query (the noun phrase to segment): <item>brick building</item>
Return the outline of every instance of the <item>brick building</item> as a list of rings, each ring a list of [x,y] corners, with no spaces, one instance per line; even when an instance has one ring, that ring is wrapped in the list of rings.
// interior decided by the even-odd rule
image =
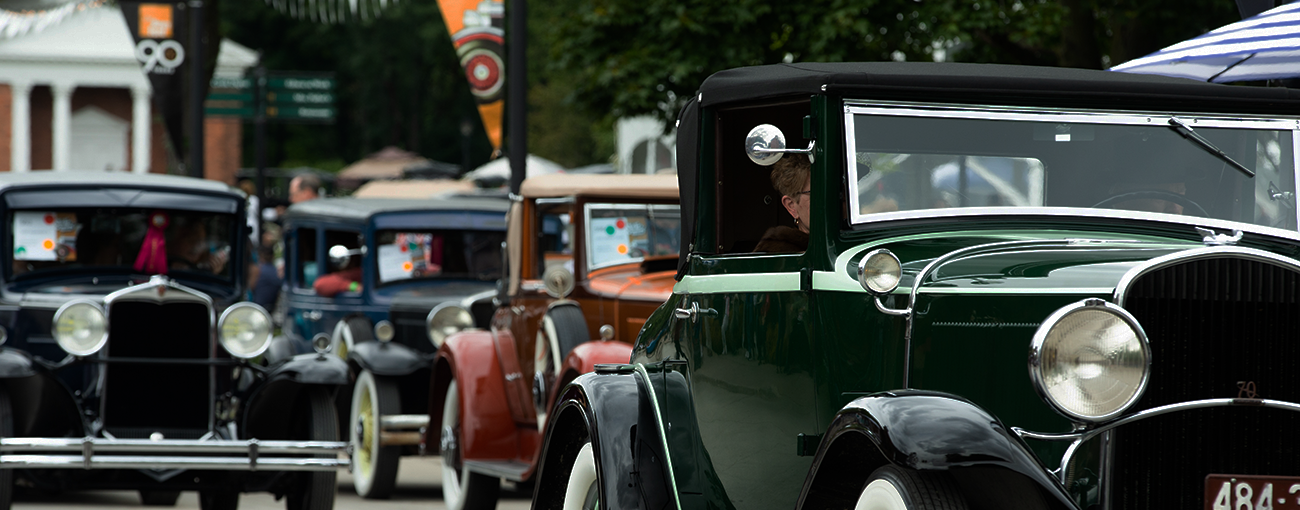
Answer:
[[[175,166],[176,157],[159,117],[154,114],[151,85],[135,55],[135,46],[124,17],[117,6],[82,8],[47,26],[6,38],[0,33],[0,171],[79,170],[148,173],[166,173]],[[241,122],[236,118],[206,117],[205,122],[205,177],[232,183],[240,162]],[[217,75],[238,76],[257,62],[257,53],[229,41],[223,41],[218,63]]]

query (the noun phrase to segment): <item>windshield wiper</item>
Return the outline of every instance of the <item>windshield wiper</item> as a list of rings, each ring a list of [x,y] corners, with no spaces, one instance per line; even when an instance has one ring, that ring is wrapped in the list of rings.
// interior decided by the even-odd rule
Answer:
[[[1175,117],[1171,117],[1167,123],[1185,138],[1192,140],[1208,152],[1235,167],[1248,177],[1252,178],[1256,175],[1253,171],[1234,160],[1223,151],[1218,148],[1211,142],[1195,132],[1188,126],[1179,119]]]

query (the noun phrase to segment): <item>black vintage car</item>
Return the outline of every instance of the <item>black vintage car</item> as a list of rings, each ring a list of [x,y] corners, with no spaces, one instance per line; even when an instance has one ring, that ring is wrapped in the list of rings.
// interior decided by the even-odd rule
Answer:
[[[144,504],[173,505],[181,491],[198,490],[203,509],[234,509],[242,492],[267,491],[287,498],[288,509],[332,509],[337,468],[346,467],[346,443],[339,441],[333,398],[346,377],[345,363],[322,352],[277,358],[266,353],[272,334],[271,318],[260,306],[244,300],[249,264],[244,195],[218,182],[170,176],[43,172],[0,175],[0,215],[5,226],[5,255],[0,270],[0,466],[0,508],[10,508],[16,478],[26,486],[48,489],[138,489]]]
[[[303,351],[316,339],[329,344],[334,355],[348,361],[352,386],[339,400],[340,420],[353,446],[353,472],[356,492],[367,499],[388,498],[396,480],[400,455],[418,454],[428,425],[430,366],[444,338],[462,329],[488,326],[503,260],[501,248],[505,237],[505,215],[509,202],[500,195],[468,194],[428,199],[344,198],[319,199],[293,205],[286,215],[285,348]]]
[[[726,70],[707,79],[679,116],[677,149],[684,248],[672,297],[644,322],[628,364],[599,367],[564,389],[550,415],[534,508],[1155,509],[1255,510],[1297,508],[1300,489],[1300,381],[1294,368],[1300,319],[1300,227],[1296,200],[1300,99],[1295,89],[1217,85],[1171,78],[1074,69],[965,64],[875,62],[790,64]]]

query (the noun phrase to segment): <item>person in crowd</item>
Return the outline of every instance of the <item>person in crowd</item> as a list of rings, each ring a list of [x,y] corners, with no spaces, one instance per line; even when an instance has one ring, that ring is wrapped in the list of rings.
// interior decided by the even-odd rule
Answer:
[[[263,244],[258,251],[258,269],[257,278],[252,287],[252,301],[269,311],[274,309],[279,292],[283,282],[274,263],[274,253],[271,246]]]
[[[319,198],[319,190],[321,186],[321,179],[314,174],[306,173],[295,177],[290,181],[289,190],[289,198],[291,203],[299,203]]]
[[[781,203],[793,219],[794,227],[780,225],[769,228],[764,234],[756,246],[753,252],[790,253],[806,251],[809,238],[808,220],[811,202],[810,191],[811,164],[804,154],[787,154],[774,165],[770,177],[773,187],[782,194]]]

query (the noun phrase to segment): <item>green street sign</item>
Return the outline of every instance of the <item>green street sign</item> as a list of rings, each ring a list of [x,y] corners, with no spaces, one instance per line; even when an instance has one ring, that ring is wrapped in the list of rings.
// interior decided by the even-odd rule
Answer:
[[[282,105],[300,104],[309,105],[332,105],[334,101],[334,96],[332,92],[307,92],[269,91],[266,96],[267,102],[271,104]]]
[[[252,104],[253,99],[253,95],[251,91],[247,92],[214,92],[208,94],[207,101],[238,101]]]
[[[304,120],[319,121],[333,121],[336,115],[335,107],[330,106],[268,106],[265,111],[268,119]]]
[[[254,115],[254,109],[252,106],[228,107],[205,107],[204,112],[205,116],[232,116],[244,118],[252,118]]]
[[[252,80],[247,78],[214,77],[210,83],[210,89],[233,89],[244,90],[252,88]]]
[[[335,88],[335,80],[331,77],[312,77],[308,76],[296,77],[281,76],[267,78],[267,86],[269,90],[274,91],[329,92]]]

